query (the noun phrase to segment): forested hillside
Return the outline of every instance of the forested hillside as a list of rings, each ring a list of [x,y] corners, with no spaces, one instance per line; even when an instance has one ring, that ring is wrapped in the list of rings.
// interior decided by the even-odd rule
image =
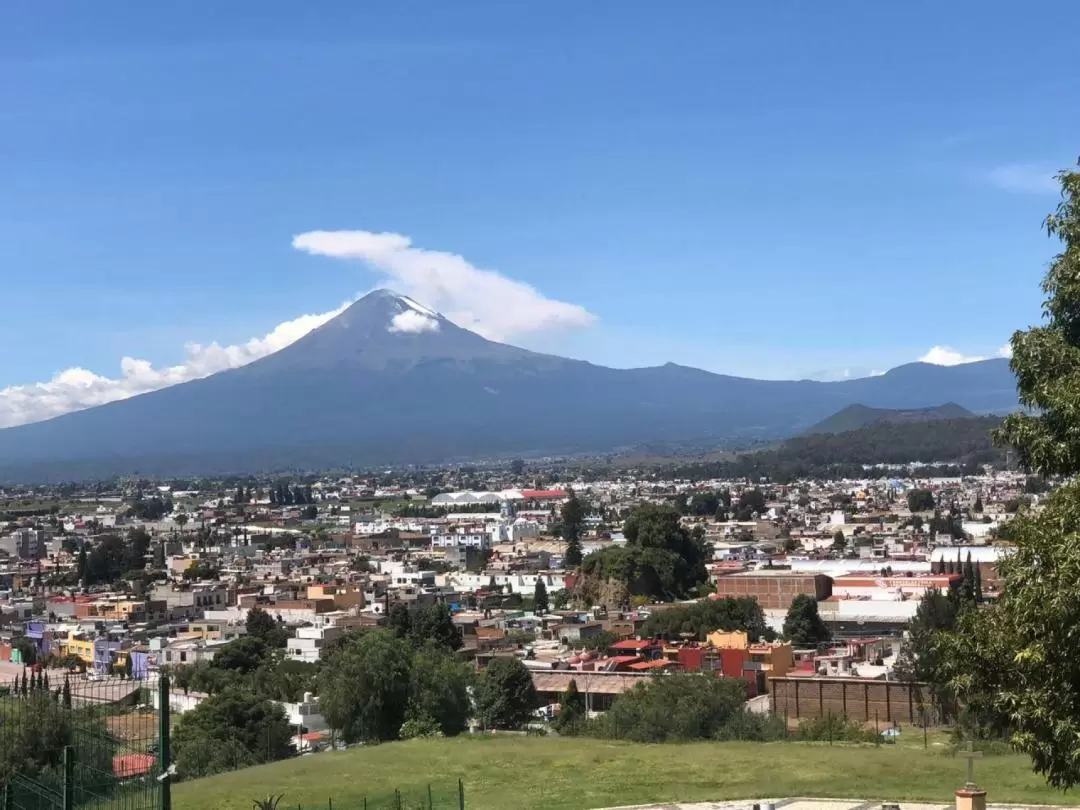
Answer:
[[[1005,452],[993,445],[989,432],[1001,422],[1000,417],[989,416],[965,419],[946,419],[922,422],[884,423],[841,433],[819,434],[795,437],[775,447],[742,453],[733,460],[665,466],[658,474],[695,479],[716,478],[766,478],[781,482],[807,477],[881,477],[895,474],[895,470],[884,468],[866,469],[865,465],[898,464],[934,466],[940,474],[970,473],[986,463],[1004,464]]]

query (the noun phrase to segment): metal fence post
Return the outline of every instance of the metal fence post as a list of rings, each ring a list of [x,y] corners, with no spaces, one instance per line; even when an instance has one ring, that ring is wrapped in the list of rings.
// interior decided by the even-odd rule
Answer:
[[[62,759],[63,774],[62,793],[62,800],[63,810],[74,810],[74,770],[75,760],[73,748],[70,746],[65,746],[63,750]]]
[[[160,789],[160,810],[171,810],[171,776],[168,770],[172,767],[171,754],[170,725],[170,689],[168,676],[162,674],[159,679],[159,737],[158,746],[159,766],[161,774]]]
[[[465,810],[465,803],[463,781],[459,777],[458,786],[459,810]]]

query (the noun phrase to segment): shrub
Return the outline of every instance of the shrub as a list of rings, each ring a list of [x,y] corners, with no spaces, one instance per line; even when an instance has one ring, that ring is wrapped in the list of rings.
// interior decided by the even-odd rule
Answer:
[[[744,709],[733,714],[723,726],[715,733],[714,738],[719,741],[730,741],[739,740],[744,741],[767,742],[787,739],[788,731],[784,719],[774,715],[750,712]]]
[[[880,739],[876,732],[866,729],[860,724],[843,715],[835,714],[830,714],[823,717],[807,719],[800,722],[796,734],[796,739],[807,741],[876,742]]]

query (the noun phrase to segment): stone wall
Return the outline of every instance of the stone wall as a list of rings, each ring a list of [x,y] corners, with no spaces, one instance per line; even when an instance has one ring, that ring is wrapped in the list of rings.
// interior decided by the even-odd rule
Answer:
[[[844,715],[855,721],[922,725],[923,709],[929,723],[934,724],[938,712],[927,684],[854,678],[796,678],[769,678],[771,710],[774,714],[792,719],[816,718],[830,714]]]

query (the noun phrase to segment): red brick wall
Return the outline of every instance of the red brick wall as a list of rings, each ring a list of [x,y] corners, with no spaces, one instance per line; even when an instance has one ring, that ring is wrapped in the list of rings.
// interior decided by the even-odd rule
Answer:
[[[830,714],[845,715],[854,721],[887,723],[922,724],[922,707],[928,713],[935,713],[935,707],[929,689],[926,684],[852,678],[770,678],[771,712],[792,719],[814,718]]]
[[[801,594],[809,595],[819,600],[827,599],[831,594],[831,579],[824,575],[794,574],[781,574],[775,575],[761,574],[759,575],[743,575],[721,576],[717,578],[716,592],[721,596],[740,597],[753,596],[764,609],[788,609],[795,597]]]

